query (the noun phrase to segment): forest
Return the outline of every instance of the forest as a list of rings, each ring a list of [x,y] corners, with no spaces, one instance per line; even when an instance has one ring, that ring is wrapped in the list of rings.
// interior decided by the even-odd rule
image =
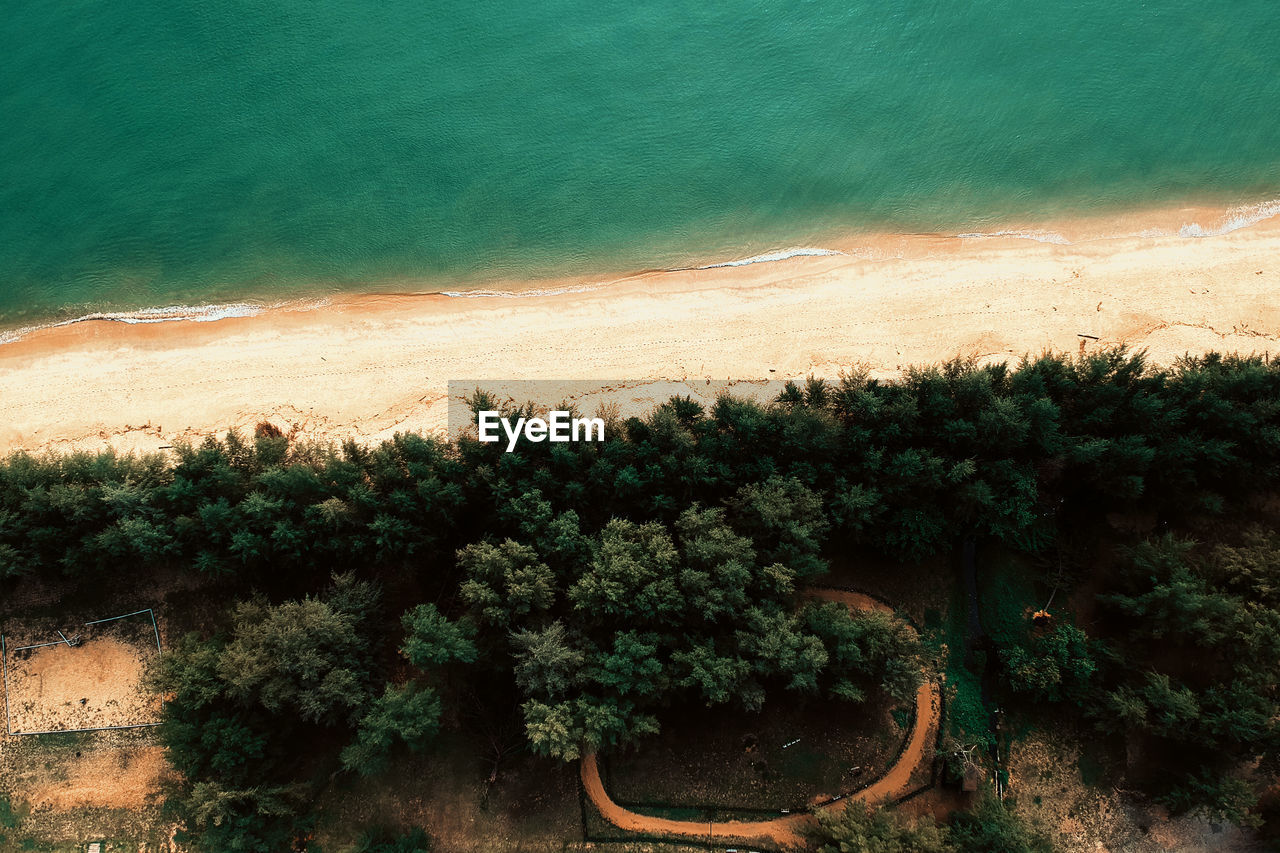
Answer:
[[[1167,807],[1280,835],[1280,811],[1268,795],[1280,772],[1280,366],[1263,358],[1209,354],[1155,367],[1140,353],[1114,349],[1078,356],[1048,355],[1002,366],[961,361],[913,369],[892,382],[853,371],[836,380],[792,383],[769,405],[723,396],[710,406],[675,397],[644,417],[607,418],[605,442],[501,445],[406,434],[374,446],[294,443],[269,425],[153,455],[16,453],[0,463],[0,596],[28,584],[137,583],[160,571],[194,575],[217,597],[219,613],[208,629],[173,638],[148,679],[166,697],[160,738],[180,778],[166,801],[190,846],[208,852],[292,850],[312,825],[314,796],[334,775],[377,776],[395,754],[429,756],[469,718],[518,729],[524,748],[552,763],[644,742],[689,703],[750,713],[803,696],[859,705],[877,696],[910,697],[939,653],[898,619],[805,598],[839,555],[877,554],[908,576],[925,560],[994,545],[1015,556],[1054,597],[1025,629],[991,632],[964,665],[991,684],[1001,706],[1029,724],[1090,732],[1124,770],[1125,787]],[[861,806],[820,822],[814,849],[1049,850],[1047,839],[1017,819],[1016,788],[1004,803],[987,794],[943,826]],[[984,721],[953,716],[950,739],[985,747],[992,736]],[[385,849],[427,850],[431,826]],[[472,407],[517,412],[478,388]]]

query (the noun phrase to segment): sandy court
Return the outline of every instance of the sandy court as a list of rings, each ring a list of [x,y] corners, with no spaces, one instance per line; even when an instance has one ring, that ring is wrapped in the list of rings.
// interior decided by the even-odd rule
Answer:
[[[158,697],[144,690],[142,681],[149,660],[156,655],[155,647],[125,642],[115,636],[103,636],[85,640],[82,645],[71,647],[62,644],[24,651],[10,651],[7,656],[8,675],[9,725],[15,733],[61,731],[152,723],[159,720],[160,701]]]

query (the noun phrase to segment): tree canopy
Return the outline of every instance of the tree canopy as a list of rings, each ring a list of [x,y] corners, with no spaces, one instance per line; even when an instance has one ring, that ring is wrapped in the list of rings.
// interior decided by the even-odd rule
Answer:
[[[831,558],[873,554],[911,576],[922,561],[949,555],[969,541],[1015,554],[1045,585],[1089,600],[1087,619],[1059,604],[1052,624],[993,635],[992,672],[1010,702],[1076,717],[1110,747],[1120,742],[1149,757],[1132,783],[1171,806],[1247,821],[1256,790],[1235,771],[1244,766],[1275,768],[1280,714],[1280,542],[1272,492],[1280,476],[1280,366],[1265,358],[1206,355],[1155,368],[1139,353],[1114,348],[1076,357],[1047,355],[1010,365],[955,361],[884,380],[859,372],[787,385],[771,404],[723,397],[708,405],[676,397],[644,417],[610,418],[603,443],[499,445],[402,434],[371,447],[308,445],[266,431],[177,445],[169,455],[12,454],[0,466],[0,593],[28,581],[102,585],[182,571],[239,602],[199,636],[174,642],[153,678],[168,698],[162,736],[183,779],[176,809],[207,850],[274,849],[306,829],[297,805],[308,781],[333,772],[378,773],[400,751],[422,750],[476,705],[513,713],[533,751],[563,760],[659,732],[665,715],[692,704],[755,711],[769,703],[814,695],[861,703],[878,694],[906,701],[918,686],[924,654],[918,637],[893,617],[809,601],[803,590],[822,583]],[[850,833],[901,833],[877,816],[853,816]],[[980,837],[960,821],[946,843]]]

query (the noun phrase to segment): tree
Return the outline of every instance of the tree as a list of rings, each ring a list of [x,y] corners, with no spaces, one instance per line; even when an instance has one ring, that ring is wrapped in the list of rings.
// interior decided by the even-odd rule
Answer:
[[[731,504],[741,529],[749,533],[755,541],[765,562],[786,564],[802,580],[826,573],[827,565],[818,554],[829,525],[821,498],[797,479],[774,476],[761,483],[753,483],[740,488]]]
[[[640,698],[656,698],[665,693],[669,686],[669,675],[660,652],[661,638],[653,632],[619,631],[614,634],[612,648],[600,650],[592,659],[592,666],[583,673],[585,679],[592,681],[613,695]]]
[[[219,662],[223,647],[219,643],[202,641],[193,633],[178,639],[165,655],[156,658],[148,675],[148,686],[166,697],[160,736],[167,750],[170,763],[187,779],[211,777],[232,785],[248,785],[267,762],[268,736],[253,712],[227,700],[225,683],[219,675]]]
[[[831,695],[851,701],[863,701],[871,688],[881,689],[898,701],[910,701],[923,680],[922,650],[917,633],[892,614],[874,610],[851,613],[848,607],[838,602],[809,603],[800,614],[805,628],[821,641],[828,653],[830,662],[822,679],[823,688]]]
[[[752,598],[752,587],[763,581],[767,583],[788,572],[784,569],[761,577],[757,565],[757,555],[749,539],[739,534],[727,523],[725,510],[721,508],[705,508],[696,504],[681,513],[675,524],[684,561],[680,576],[680,586],[691,608],[709,620],[731,617],[742,612]],[[788,594],[791,590],[790,583],[765,589],[770,593]]]
[[[370,643],[364,632],[372,590],[368,585],[339,576],[330,602],[310,598],[269,606],[259,598],[242,603],[234,610],[232,636],[218,659],[218,677],[225,682],[228,694],[244,702],[253,702],[274,713],[293,711],[304,721],[331,724],[354,719],[368,702],[371,667]]]
[[[506,626],[517,620],[546,611],[555,603],[556,577],[550,567],[540,560],[532,547],[508,539],[499,545],[483,542],[470,545],[458,552],[458,564],[467,576],[460,589],[463,600],[479,612],[483,621],[499,626]]]
[[[1020,645],[1002,649],[1000,653],[1009,685],[1015,691],[1029,693],[1036,698],[1048,701],[1070,700],[1080,702],[1086,699],[1098,666],[1090,650],[1087,636],[1078,628],[1069,624],[1061,624],[1048,634],[1035,638],[1028,646]]]
[[[185,831],[178,834],[177,839],[207,853],[270,853],[289,848],[296,837],[305,802],[300,785],[270,785],[236,789],[225,788],[213,782],[196,782],[176,806],[184,817]]]
[[[739,651],[751,661],[756,675],[761,678],[781,675],[785,680],[787,689],[813,693],[817,693],[819,675],[828,664],[828,653],[820,637],[804,632],[794,614],[758,607],[750,607],[742,615],[739,629],[735,632]]]
[[[1114,612],[1126,619],[1127,629],[1111,658],[1108,685],[1093,713],[1102,728],[1123,731],[1134,737],[1156,737],[1179,745],[1168,751],[1175,772],[1164,774],[1170,786],[1185,781],[1178,797],[1185,802],[1198,790],[1213,794],[1214,788],[1202,782],[1207,767],[1229,776],[1232,764],[1273,754],[1280,732],[1280,606],[1275,589],[1280,576],[1277,540],[1256,530],[1247,533],[1242,546],[1221,546],[1205,553],[1192,542],[1166,537],[1146,542],[1128,551],[1113,591],[1099,597]],[[1157,669],[1145,663],[1154,657],[1161,662]],[[1213,799],[1203,805],[1216,809]]]
[[[656,718],[638,711],[633,703],[585,696],[576,699],[549,704],[536,700],[527,701],[523,707],[529,741],[535,752],[568,761],[603,748],[630,741],[647,734],[654,734],[659,730]]]
[[[569,589],[568,597],[584,621],[620,621],[625,624],[640,625],[651,623],[677,624],[683,603],[678,583],[679,553],[663,525],[652,522],[641,525],[621,519],[611,520],[601,534],[597,555],[590,567]]]
[[[439,731],[442,707],[439,698],[431,688],[411,682],[403,686],[387,685],[382,696],[374,702],[359,724],[356,740],[342,750],[341,760],[344,767],[364,775],[373,775],[384,768],[392,750],[397,744],[401,744],[411,752],[419,752]]]
[[[763,692],[759,685],[748,683],[751,667],[750,663],[742,658],[718,653],[711,639],[691,643],[687,648],[677,650],[671,654],[677,684],[682,687],[695,689],[708,706],[726,703],[737,697],[748,710],[758,710],[763,704]]]
[[[453,662],[472,663],[477,659],[477,650],[474,641],[475,627],[466,620],[452,621],[443,616],[434,604],[420,604],[403,615],[402,622],[407,635],[402,651],[411,663],[420,668],[439,667]]]
[[[1206,768],[1188,775],[1160,797],[1160,802],[1175,814],[1190,812],[1198,813],[1210,821],[1226,821],[1240,826],[1258,828],[1262,823],[1261,816],[1254,812],[1259,798],[1255,788],[1242,778],[1224,774],[1213,769]]]
[[[570,643],[563,622],[557,621],[540,630],[522,629],[512,634],[511,639],[515,652],[514,673],[517,685],[528,695],[553,698],[566,694],[578,681],[586,655]]]

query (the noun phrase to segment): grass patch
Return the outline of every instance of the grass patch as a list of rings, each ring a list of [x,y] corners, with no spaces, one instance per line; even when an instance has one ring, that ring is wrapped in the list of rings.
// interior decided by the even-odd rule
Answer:
[[[1002,548],[990,547],[982,550],[978,557],[978,572],[979,612],[984,630],[999,648],[1005,648],[1026,642],[1030,625],[1030,614],[1044,605],[1050,593],[1038,580],[1036,570],[1018,556]]]
[[[95,743],[95,733],[89,732],[68,732],[64,733],[55,733],[31,736],[28,742],[34,744],[39,748],[50,751],[62,751],[79,749],[83,750],[88,749]]]
[[[502,764],[495,784],[486,784],[491,767],[485,760],[485,748],[455,730],[428,754],[397,756],[385,773],[369,778],[342,776],[320,796],[313,810],[318,817],[314,841],[325,851],[349,851],[365,831],[378,828],[399,832],[421,825],[434,840],[435,850],[453,853],[547,853],[577,848],[565,845],[583,838],[577,784],[577,764],[544,759],[523,751]]]
[[[993,740],[988,723],[988,715],[982,703],[978,678],[962,666],[948,668],[948,686],[951,691],[948,696],[947,723],[950,734],[962,743],[990,746]]]
[[[18,827],[19,823],[19,817],[14,809],[8,796],[4,794],[0,793],[0,828],[9,829],[14,829]]]
[[[987,713],[981,698],[980,674],[970,669],[965,660],[965,646],[967,631],[967,600],[962,577],[957,573],[951,578],[949,606],[940,631],[930,635],[934,642],[947,647],[945,676],[948,693],[946,711],[946,724],[949,734],[961,743],[989,746],[992,741]]]
[[[888,700],[861,704],[778,695],[759,713],[696,706],[674,710],[663,717],[663,733],[605,757],[605,783],[618,803],[711,809],[800,810],[812,800],[852,791],[878,776],[894,757],[907,729],[894,721]]]

